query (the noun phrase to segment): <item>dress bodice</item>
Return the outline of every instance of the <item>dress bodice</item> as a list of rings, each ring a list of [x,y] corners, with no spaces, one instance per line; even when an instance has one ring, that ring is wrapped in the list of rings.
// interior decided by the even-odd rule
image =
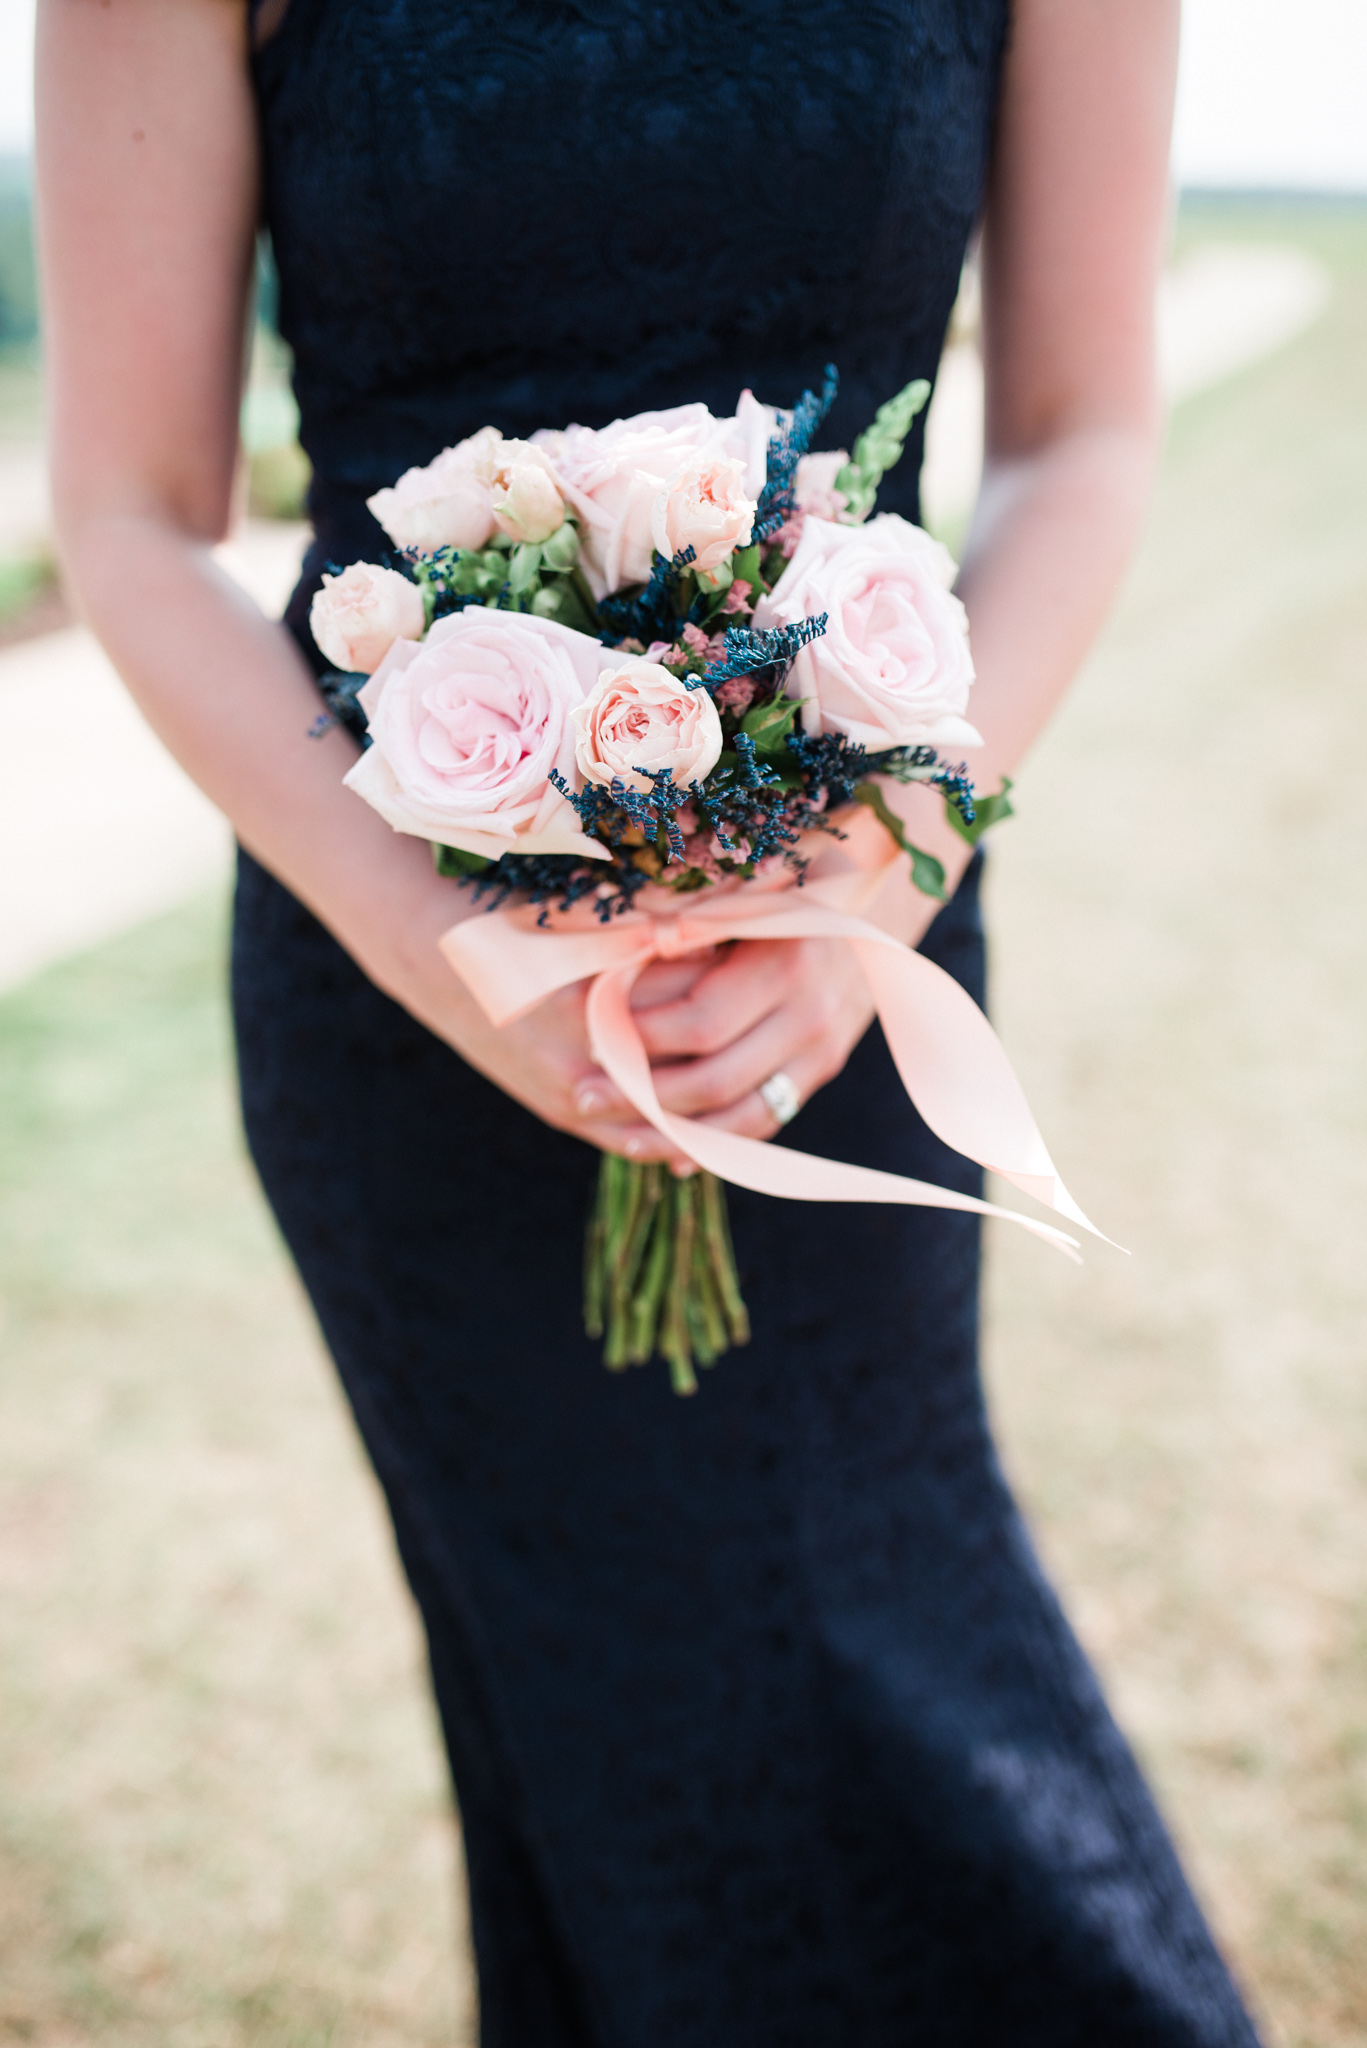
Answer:
[[[1008,0],[695,0],[685,9],[649,0],[294,0],[255,60],[265,167],[265,211],[280,277],[280,327],[293,349],[302,441],[315,467],[315,514],[342,548],[377,544],[363,497],[487,422],[516,434],[701,398],[728,413],[745,383],[767,401],[788,405],[834,360],[843,383],[822,443],[847,446],[881,402],[916,375],[933,376],[983,185]],[[915,515],[919,437],[884,487],[881,505]]]

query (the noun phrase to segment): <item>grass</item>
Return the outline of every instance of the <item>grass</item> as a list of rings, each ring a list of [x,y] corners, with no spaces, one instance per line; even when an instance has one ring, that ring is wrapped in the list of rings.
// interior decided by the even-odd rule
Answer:
[[[1187,213],[1182,237],[1292,239],[1329,263],[1336,290],[1329,314],[1289,348],[1178,412],[1144,549],[1112,625],[1051,737],[1020,781],[1018,821],[999,837],[992,888],[998,1018],[1074,1192],[1135,1257],[1093,1253],[1079,1276],[1002,1237],[992,1244],[988,1352],[995,1405],[1011,1462],[1073,1614],[1154,1774],[1199,1882],[1274,2040],[1285,2048],[1345,2048],[1367,2036],[1367,1389],[1362,1373],[1367,1279],[1361,1244],[1367,1181],[1367,958],[1363,953],[1367,828],[1358,791],[1367,747],[1367,416],[1359,374],[1367,351],[1367,209],[1204,207]]]
[[[0,1237],[4,1248],[0,1370],[0,1562],[5,1616],[0,1695],[0,2039],[225,2048],[446,2042],[468,2026],[468,1979],[456,1975],[456,1851],[417,1635],[377,1499],[308,1319],[249,1175],[236,1132],[222,989],[223,906],[202,903],[55,970],[0,1003]]]
[[[1332,266],[1331,312],[1292,347],[1180,410],[1142,557],[1104,642],[1019,790],[1019,813],[994,850],[995,1010],[1059,1160],[1081,1200],[1135,1255],[1092,1251],[1081,1274],[1005,1231],[990,1244],[988,1374],[1006,1454],[1066,1600],[1153,1775],[1199,1886],[1277,2048],[1349,2048],[1367,2036],[1367,1484],[1367,1266],[1360,1249],[1367,1148],[1366,824],[1355,792],[1367,743],[1367,436],[1359,369],[1367,354],[1367,213],[1206,208],[1183,217],[1182,236],[1293,238]],[[470,2029],[455,1851],[417,1637],[372,1484],[241,1154],[232,1106],[221,972],[223,906],[211,901],[149,926],[0,1000],[0,2040],[139,2048],[438,2043]]]

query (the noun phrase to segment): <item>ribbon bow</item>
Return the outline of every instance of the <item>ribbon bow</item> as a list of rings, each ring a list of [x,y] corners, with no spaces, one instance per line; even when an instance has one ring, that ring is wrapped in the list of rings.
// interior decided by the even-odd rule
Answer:
[[[774,1146],[669,1113],[659,1102],[629,1001],[634,983],[650,960],[672,959],[733,939],[841,938],[850,944],[863,972],[902,1082],[925,1122],[944,1142],[1093,1234],[1100,1236],[1063,1186],[997,1036],[980,1008],[949,974],[856,912],[867,905],[892,863],[871,872],[844,874],[777,891],[754,885],[708,891],[672,907],[635,908],[601,925],[576,909],[552,932],[538,926],[536,911],[522,906],[470,918],[443,936],[440,948],[496,1026],[526,1014],[559,988],[592,977],[586,1005],[591,1048],[598,1064],[642,1116],[697,1165],[736,1185],[786,1199],[928,1206],[1005,1217],[1077,1259],[1077,1239],[1039,1220],[926,1182]]]

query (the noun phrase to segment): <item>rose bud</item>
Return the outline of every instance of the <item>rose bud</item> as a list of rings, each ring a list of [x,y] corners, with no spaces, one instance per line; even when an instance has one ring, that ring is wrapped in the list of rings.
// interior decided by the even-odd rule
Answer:
[[[637,659],[601,672],[588,698],[570,713],[576,735],[575,758],[583,780],[608,787],[616,778],[632,789],[646,793],[653,787],[645,770],[668,770],[681,788],[706,778],[723,749],[720,718],[709,693],[704,688],[687,689],[683,680],[659,664]]]
[[[716,455],[703,455],[684,464],[673,474],[655,498],[652,510],[652,535],[656,550],[668,560],[691,545],[695,554],[693,569],[704,578],[717,570],[737,547],[749,544],[756,504],[744,491],[745,466],[739,459]]]
[[[338,669],[372,674],[397,639],[421,641],[425,628],[424,602],[419,587],[397,571],[362,562],[350,564],[340,576],[325,575],[310,609],[310,631],[322,655]]]
[[[493,476],[492,504],[497,527],[517,543],[541,544],[557,531],[564,521],[564,501],[547,461],[540,451],[524,443],[504,442],[503,459]]]

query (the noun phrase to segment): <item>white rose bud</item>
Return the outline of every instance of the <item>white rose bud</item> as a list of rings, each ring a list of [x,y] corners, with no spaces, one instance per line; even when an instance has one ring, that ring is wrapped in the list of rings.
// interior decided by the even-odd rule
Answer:
[[[494,475],[492,501],[497,527],[517,543],[540,544],[558,530],[564,519],[564,500],[544,455],[526,444],[512,442],[504,444],[505,460]]]
[[[425,628],[425,610],[419,587],[397,571],[367,563],[353,563],[339,576],[324,575],[322,586],[313,599],[309,624],[315,642],[327,660],[343,671],[373,674],[397,639],[421,641]]]

